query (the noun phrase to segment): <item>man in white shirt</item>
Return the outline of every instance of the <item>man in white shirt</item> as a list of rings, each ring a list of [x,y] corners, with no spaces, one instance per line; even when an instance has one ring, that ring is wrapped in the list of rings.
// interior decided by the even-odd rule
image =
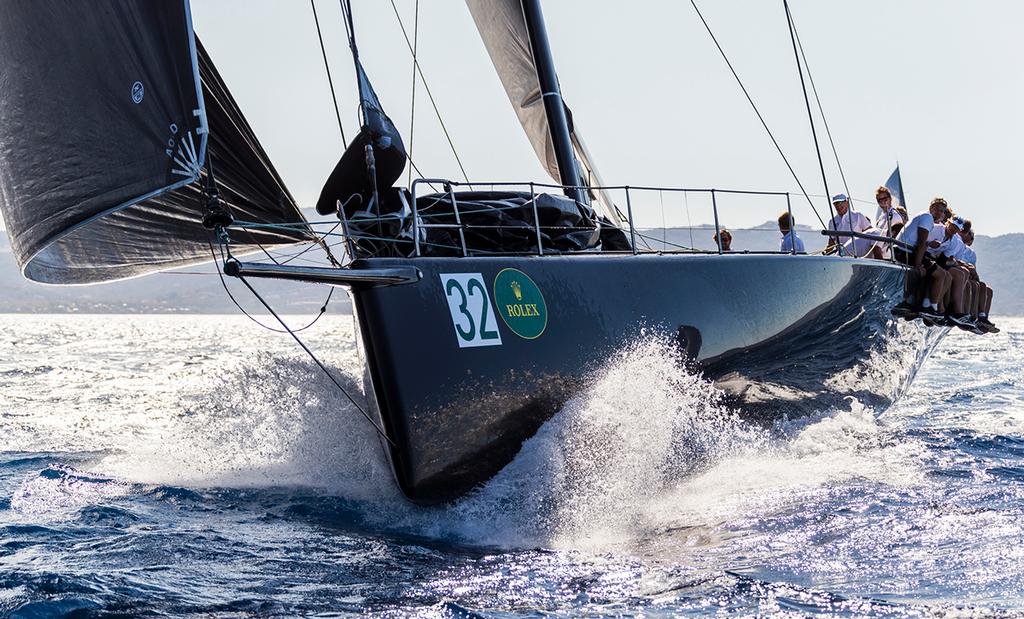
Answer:
[[[892,310],[893,315],[909,318],[920,315],[931,320],[939,320],[943,316],[939,313],[938,302],[944,295],[949,276],[927,253],[929,240],[935,226],[943,216],[947,203],[945,199],[936,197],[930,204],[928,211],[917,214],[902,230],[898,240],[911,247],[909,249],[898,246],[893,250],[896,261],[911,267],[911,272],[907,280],[904,300]],[[920,306],[915,302],[920,298]]]
[[[780,231],[783,236],[781,242],[780,251],[788,253],[806,253],[803,241],[800,239],[795,230],[795,220],[788,211],[782,213],[778,218],[778,223]]]
[[[967,287],[970,275],[967,269],[962,266],[957,259],[966,247],[960,235],[965,226],[965,219],[954,216],[946,221],[944,225],[935,225],[933,232],[941,227],[941,240],[930,241],[928,249],[940,267],[944,268],[949,276],[947,287],[939,301],[939,314],[945,314],[950,321],[960,327],[973,330],[975,326],[967,309],[968,296]]]
[[[976,267],[977,261],[977,256],[975,250],[970,246],[973,242],[973,231],[966,230],[961,233],[961,238],[964,242],[965,246],[963,251],[959,259],[968,264]]]
[[[991,287],[981,280],[976,268],[977,256],[972,247],[974,238],[973,229],[970,220],[966,220],[964,227],[959,236],[964,243],[964,247],[958,259],[968,271],[970,276],[968,284],[970,310],[980,328],[990,333],[996,333],[1000,330],[988,318],[993,293]]]
[[[866,216],[851,209],[848,196],[842,193],[835,195],[832,199],[837,215],[832,218],[828,225],[829,230],[836,231],[861,232],[869,232],[873,230],[872,224]],[[846,241],[839,237],[830,237],[826,250],[828,254],[842,243],[843,253],[851,254],[857,257],[863,257],[869,255],[874,258],[880,259],[884,258],[880,248],[871,241],[866,239],[850,238]]]

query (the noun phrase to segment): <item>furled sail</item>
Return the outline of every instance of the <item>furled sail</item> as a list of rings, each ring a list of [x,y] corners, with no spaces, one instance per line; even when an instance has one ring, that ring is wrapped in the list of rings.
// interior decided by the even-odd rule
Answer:
[[[211,259],[210,234],[201,224],[205,210],[201,178],[206,157],[212,157],[222,200],[237,219],[265,223],[302,223],[300,212],[210,60],[193,35],[187,0],[92,0],[83,3],[60,0],[8,0],[0,4],[0,206],[16,257],[26,278],[52,284],[84,284],[125,278]],[[312,237],[304,225],[292,231],[230,232],[239,254],[266,245],[298,242]]]
[[[554,147],[541,95],[537,72],[530,46],[529,36],[520,0],[466,0],[469,10],[510,101],[539,159],[550,176],[558,182],[560,178]],[[589,187],[600,186],[602,182],[577,128],[571,122],[570,132],[574,153],[580,168],[580,176]],[[590,196],[600,213],[616,224],[620,223],[618,212],[606,192],[590,190]]]

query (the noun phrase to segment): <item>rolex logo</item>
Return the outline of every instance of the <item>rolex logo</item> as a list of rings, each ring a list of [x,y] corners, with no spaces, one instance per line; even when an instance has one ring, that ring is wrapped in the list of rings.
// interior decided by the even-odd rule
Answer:
[[[521,286],[518,281],[513,280],[510,285],[510,286],[517,301],[522,301],[523,296]]]

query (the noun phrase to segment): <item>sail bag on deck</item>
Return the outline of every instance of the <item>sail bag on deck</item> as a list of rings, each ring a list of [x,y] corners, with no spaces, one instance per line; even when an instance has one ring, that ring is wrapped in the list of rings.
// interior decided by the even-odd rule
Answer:
[[[92,0],[83,3],[58,0],[7,0],[0,5],[0,208],[18,261],[26,278],[45,283],[80,284],[115,280],[211,259],[211,233],[201,225],[205,210],[201,179],[206,159],[212,156],[221,199],[236,219],[253,222],[301,224],[285,231],[230,232],[235,251],[242,253],[264,245],[300,242],[312,238],[299,210],[212,63],[193,34],[189,6],[186,0]]]

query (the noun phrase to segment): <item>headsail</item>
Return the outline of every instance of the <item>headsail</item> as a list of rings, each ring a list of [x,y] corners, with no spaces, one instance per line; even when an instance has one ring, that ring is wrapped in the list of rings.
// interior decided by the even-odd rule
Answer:
[[[540,161],[550,176],[557,181],[560,177],[553,143],[545,111],[522,7],[520,0],[466,0],[469,10],[510,101]],[[576,159],[580,167],[580,175],[589,186],[600,186],[601,180],[576,127],[571,125],[570,134]],[[616,224],[620,223],[620,218],[609,196],[603,191],[590,191],[590,196],[599,212]]]
[[[206,156],[213,155],[222,197],[237,218],[268,223],[303,222],[299,211],[207,55],[195,39],[187,1],[103,0],[70,3],[57,0],[11,0],[0,5],[0,205],[15,254],[26,278],[46,283],[79,284],[120,279],[210,259],[209,232],[202,227],[203,205],[199,181]],[[287,233],[231,234],[240,252],[264,244],[290,243],[310,238],[306,228]]]

